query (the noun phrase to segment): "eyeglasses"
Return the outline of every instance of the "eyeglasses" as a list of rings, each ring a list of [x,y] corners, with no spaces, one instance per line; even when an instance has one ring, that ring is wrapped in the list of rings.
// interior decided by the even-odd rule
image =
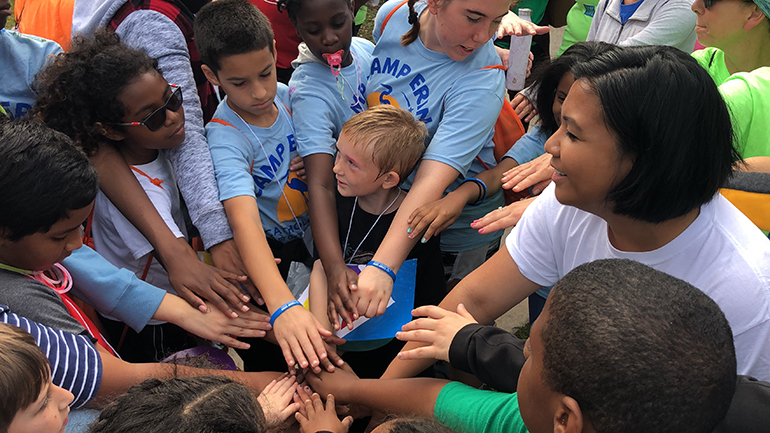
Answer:
[[[705,8],[708,9],[710,9],[713,5],[714,4],[720,1],[721,0],[703,0]],[[753,0],[742,0],[743,2],[748,3],[753,3]]]
[[[181,91],[181,87],[175,84],[170,84],[173,90],[171,94],[163,106],[152,112],[144,119],[140,122],[122,123],[112,123],[113,125],[126,126],[138,126],[143,125],[147,127],[149,131],[154,132],[158,130],[165,124],[167,115],[166,110],[170,110],[174,112],[178,111],[182,105],[183,101],[183,96]]]

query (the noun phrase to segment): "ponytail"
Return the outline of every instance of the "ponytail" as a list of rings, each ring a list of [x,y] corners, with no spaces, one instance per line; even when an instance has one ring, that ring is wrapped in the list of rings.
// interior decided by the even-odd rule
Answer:
[[[418,38],[419,34],[420,28],[419,16],[415,10],[414,5],[417,0],[408,0],[409,13],[408,20],[409,24],[413,26],[409,31],[401,36],[401,46],[407,46],[414,42]]]

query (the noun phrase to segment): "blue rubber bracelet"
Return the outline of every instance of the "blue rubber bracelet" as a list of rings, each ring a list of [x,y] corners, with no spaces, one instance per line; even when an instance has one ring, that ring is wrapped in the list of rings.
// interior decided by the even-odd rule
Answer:
[[[299,306],[303,305],[297,300],[293,300],[286,303],[280,307],[271,315],[270,322],[271,326],[273,326],[276,319],[283,313],[290,308],[295,306]]]
[[[381,270],[388,274],[395,283],[396,278],[396,274],[391,268],[386,265],[382,263],[377,261],[372,260],[368,262],[366,266],[372,266]]]

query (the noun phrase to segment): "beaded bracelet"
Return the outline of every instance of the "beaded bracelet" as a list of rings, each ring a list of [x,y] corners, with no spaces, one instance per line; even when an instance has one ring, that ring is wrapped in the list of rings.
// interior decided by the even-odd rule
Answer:
[[[295,306],[299,306],[303,305],[297,300],[293,300],[286,303],[277,309],[271,316],[270,321],[270,325],[273,326],[276,319],[283,313],[290,308]]]
[[[396,274],[391,268],[386,265],[382,263],[377,261],[372,260],[368,262],[366,266],[372,266],[381,270],[388,274],[395,283],[396,278]]]
[[[486,199],[487,195],[487,188],[484,182],[479,179],[474,177],[470,177],[465,179],[461,184],[461,185],[467,182],[472,182],[476,183],[480,191],[479,196],[477,200],[470,205],[477,206],[481,204]]]

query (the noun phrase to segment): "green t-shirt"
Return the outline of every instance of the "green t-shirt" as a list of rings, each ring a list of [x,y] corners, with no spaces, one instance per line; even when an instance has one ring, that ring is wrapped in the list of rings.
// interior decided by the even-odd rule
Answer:
[[[708,47],[704,49],[695,51],[691,54],[698,62],[701,66],[705,68],[716,84],[718,86],[722,84],[730,75],[724,59],[724,53],[716,48]]]
[[[539,23],[543,19],[548,2],[548,0],[522,0],[515,4],[515,8],[513,10],[518,16],[518,10],[524,8],[532,10],[531,21],[536,24]]]
[[[763,67],[747,73],[737,73],[730,76],[720,85],[719,89],[731,111],[733,127],[737,136],[739,152],[743,158],[759,156],[770,156],[770,67]]]
[[[567,25],[564,32],[562,43],[556,56],[560,56],[566,49],[579,42],[585,42],[595,13],[595,10],[599,0],[577,0],[575,4],[569,10],[566,17]]]
[[[528,433],[521,417],[516,394],[479,390],[458,382],[451,382],[442,389],[436,401],[434,408],[434,418],[438,421],[460,433]]]

